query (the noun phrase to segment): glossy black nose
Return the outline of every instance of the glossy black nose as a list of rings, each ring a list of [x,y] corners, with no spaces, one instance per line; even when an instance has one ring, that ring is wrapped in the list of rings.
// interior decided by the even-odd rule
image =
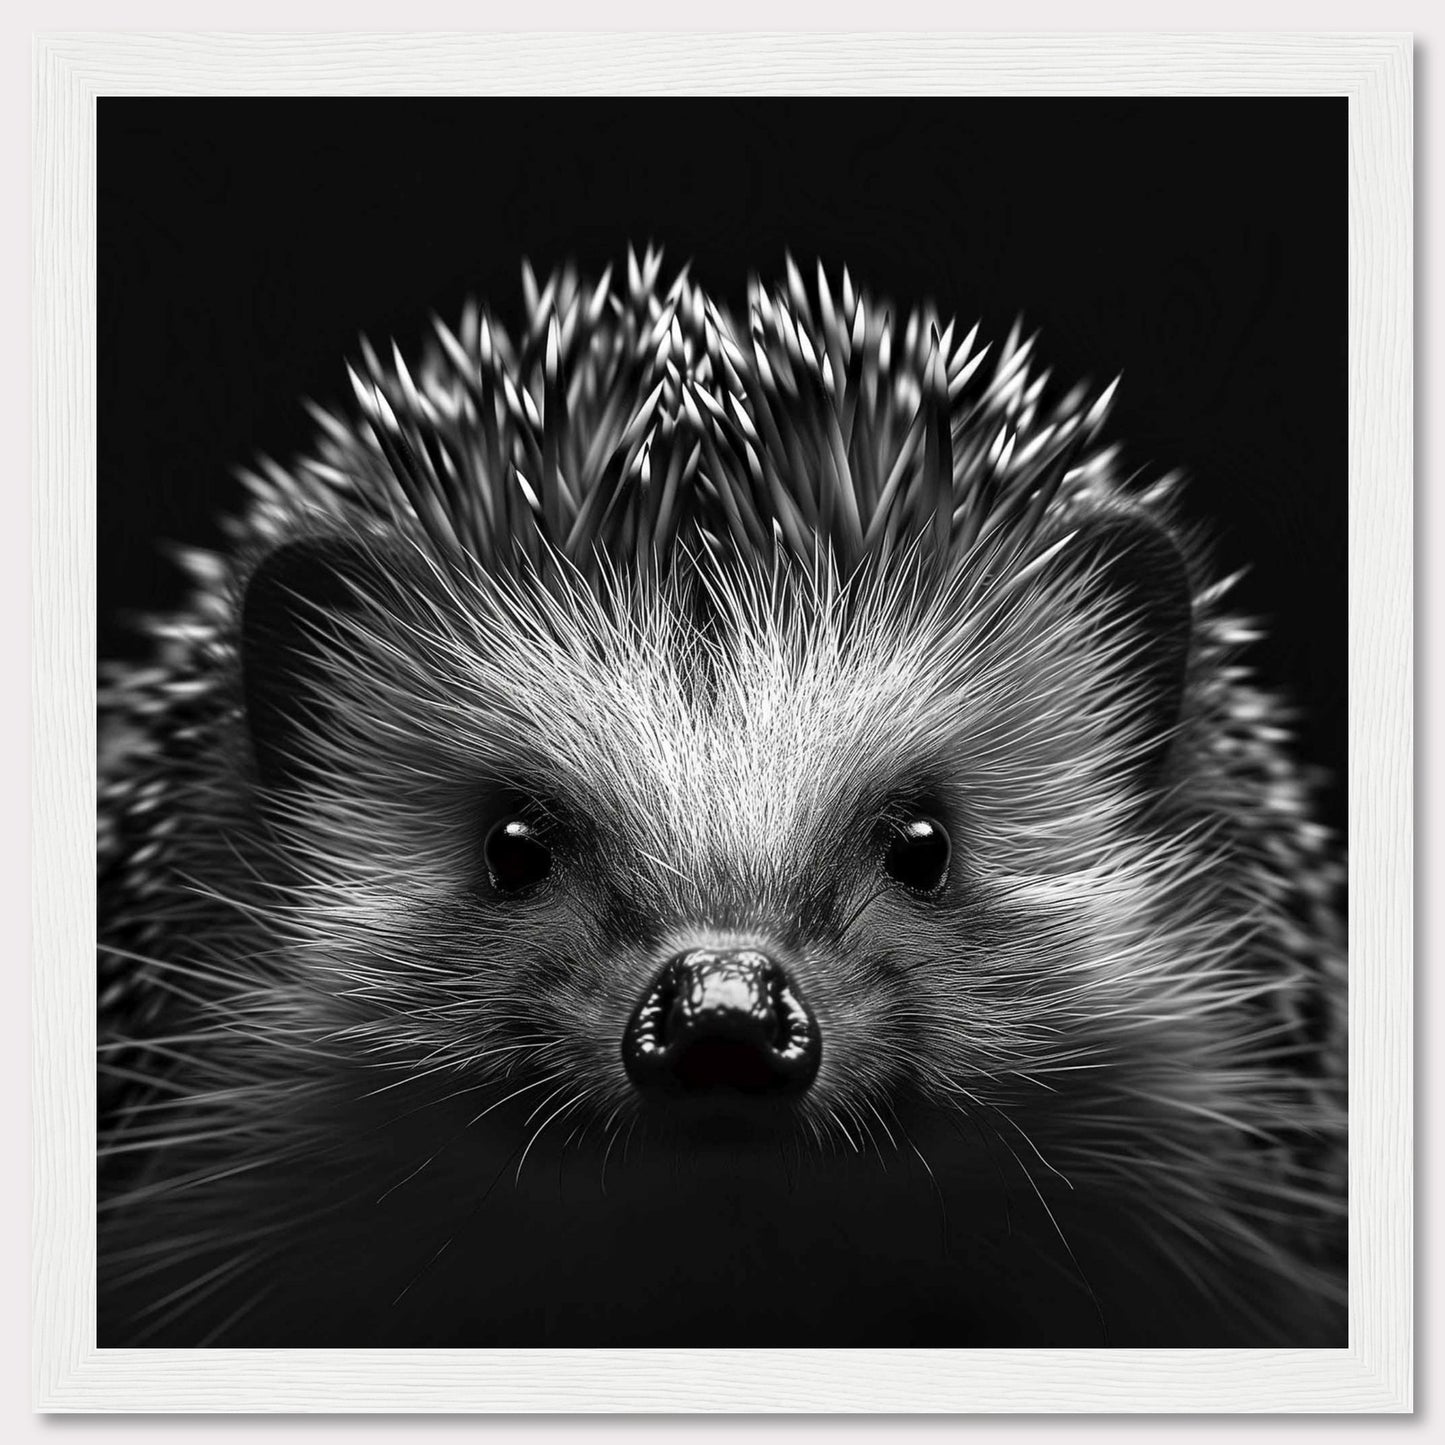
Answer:
[[[803,1094],[815,1078],[821,1053],[820,1029],[782,967],[759,951],[698,949],[676,956],[665,965],[636,1008],[623,1039],[623,1059],[630,1077],[639,1089],[648,1094],[697,1094],[730,1090],[753,1096],[787,1097]]]

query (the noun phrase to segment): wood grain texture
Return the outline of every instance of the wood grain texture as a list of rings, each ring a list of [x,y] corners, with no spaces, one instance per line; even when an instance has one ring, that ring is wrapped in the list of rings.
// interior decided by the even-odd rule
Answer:
[[[1407,1411],[1412,1407],[1412,51],[1409,36],[1149,35],[42,35],[34,44],[34,1404],[43,1411]],[[100,94],[1345,94],[1350,97],[1351,1344],[1345,1351],[669,1351],[353,1352],[97,1351],[94,1345],[95,100]]]

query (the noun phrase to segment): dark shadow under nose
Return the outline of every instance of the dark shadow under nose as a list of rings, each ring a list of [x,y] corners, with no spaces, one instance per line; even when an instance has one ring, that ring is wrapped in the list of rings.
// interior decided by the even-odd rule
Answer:
[[[699,1095],[729,1091],[752,1096],[780,1098],[800,1095],[810,1087],[818,1068],[822,1045],[817,1024],[782,967],[760,951],[699,949],[675,956],[664,966],[635,1009],[623,1038],[623,1057],[630,1079],[646,1095]]]

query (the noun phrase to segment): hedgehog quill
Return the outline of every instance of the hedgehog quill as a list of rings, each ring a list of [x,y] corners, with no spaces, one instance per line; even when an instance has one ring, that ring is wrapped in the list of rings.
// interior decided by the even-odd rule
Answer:
[[[1340,862],[1290,754],[1280,706],[1252,681],[1243,655],[1252,634],[1173,506],[1179,478],[1127,483],[1105,431],[1113,389],[1058,388],[1018,329],[997,347],[923,309],[898,319],[842,277],[752,286],[739,319],[651,250],[592,284],[565,268],[542,284],[524,266],[525,320],[515,335],[476,305],[412,359],[362,343],[348,411],[317,409],[310,452],[245,474],[251,498],[219,553],[189,553],[190,603],[153,625],[152,659],[103,677],[99,819],[99,1338],[102,1345],[1327,1345],[1344,1343],[1345,994]]]

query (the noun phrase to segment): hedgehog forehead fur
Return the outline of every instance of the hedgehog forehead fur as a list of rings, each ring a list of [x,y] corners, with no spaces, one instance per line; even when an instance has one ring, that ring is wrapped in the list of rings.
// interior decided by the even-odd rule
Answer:
[[[581,580],[513,588],[445,581],[432,596],[411,577],[405,591],[339,625],[332,664],[312,683],[334,714],[303,745],[329,762],[307,793],[306,827],[350,829],[356,803],[386,811],[402,778],[419,788],[414,805],[429,814],[486,777],[561,804],[572,817],[603,824],[641,871],[688,880],[719,864],[780,880],[860,831],[897,801],[948,793],[958,776],[970,777],[969,832],[994,861],[1027,869],[1066,851],[1071,868],[1102,864],[1131,814],[1118,778],[1131,754],[1130,628],[1101,628],[1102,606],[1078,627],[1080,579],[1063,573],[1051,590],[1035,581],[1026,613],[1001,595],[958,614],[958,597],[948,592],[909,605],[906,630],[897,628],[896,584],[820,601],[813,574],[776,577],[754,587],[702,560],[718,605],[704,633],[676,586],[599,599]],[[332,788],[346,811],[336,819],[317,806]],[[1051,771],[1057,786],[1041,794],[1033,780]]]

